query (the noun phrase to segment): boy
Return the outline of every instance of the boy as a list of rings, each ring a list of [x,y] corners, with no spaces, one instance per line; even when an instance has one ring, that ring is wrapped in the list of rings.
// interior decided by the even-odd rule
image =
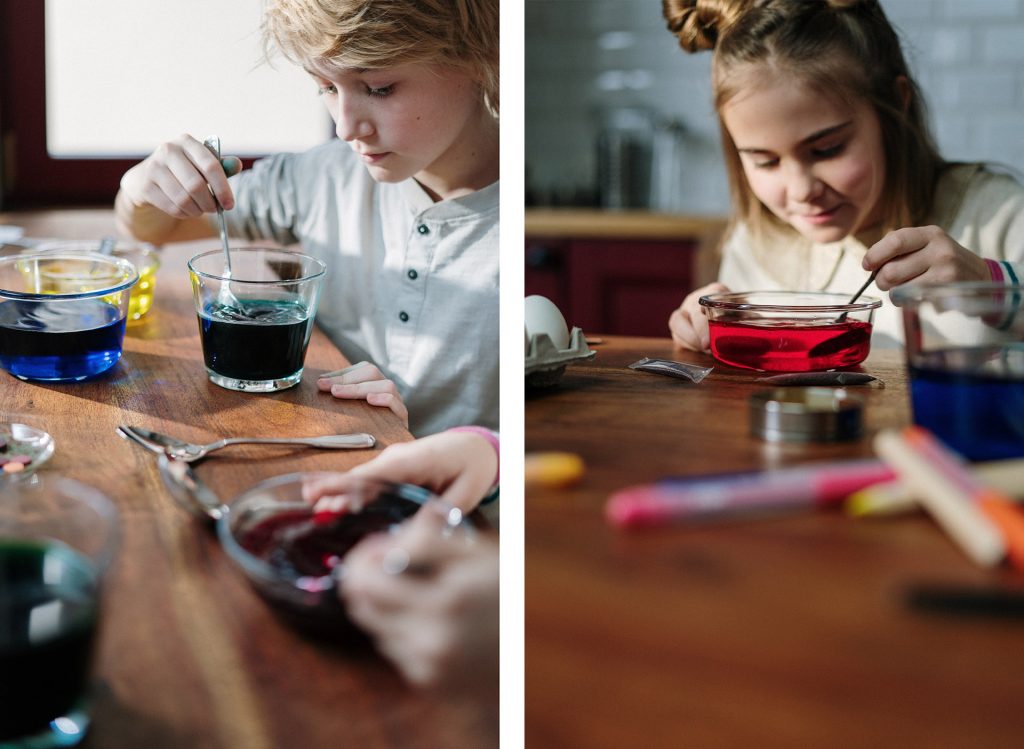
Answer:
[[[316,321],[354,366],[338,375],[318,381],[318,386],[340,398],[356,398],[395,411],[417,436],[468,423],[498,427],[498,148],[498,0],[435,0],[419,3],[392,0],[274,0],[264,14],[264,42],[307,70],[335,123],[338,139],[299,154],[280,154],[258,162],[252,170],[227,178],[219,161],[196,139],[186,134],[162,146],[124,175],[115,205],[120,230],[155,244],[215,236],[212,190],[225,209],[231,235],[302,245],[303,251],[327,262],[328,270]]]

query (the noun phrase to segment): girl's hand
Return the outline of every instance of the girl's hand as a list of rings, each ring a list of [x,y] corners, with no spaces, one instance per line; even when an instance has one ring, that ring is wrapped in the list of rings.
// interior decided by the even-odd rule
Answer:
[[[947,283],[959,281],[991,281],[991,274],[984,259],[955,242],[945,231],[936,226],[902,228],[890,232],[870,248],[864,257],[863,266],[867,271],[879,270],[874,283],[880,290],[887,291],[899,285],[912,281],[924,283]]]
[[[216,205],[210,193],[211,187],[225,211],[234,207],[233,194],[227,180],[226,170],[231,173],[237,172],[242,164],[235,158],[229,157],[219,161],[201,142],[184,133],[176,139],[161,145],[148,157],[125,173],[121,181],[121,193],[134,206],[152,206],[177,220],[193,218],[216,211]]]
[[[392,444],[373,459],[345,473],[320,474],[303,485],[303,498],[308,502],[315,502],[317,511],[342,512],[348,505],[346,494],[362,477],[409,483],[425,487],[438,494],[443,501],[467,513],[475,508],[492,487],[498,468],[498,457],[491,443],[481,435],[470,432],[452,431],[435,434],[410,442]]]
[[[351,618],[373,637],[380,652],[390,659],[408,681],[419,686],[440,687],[489,700],[498,690],[499,596],[499,555],[496,541],[481,535],[468,544],[457,538],[444,538],[432,524],[411,522],[396,534],[373,536],[357,544],[347,556],[339,593]]]
[[[669,327],[674,343],[683,348],[707,353],[710,349],[710,345],[707,319],[699,303],[699,298],[704,295],[730,291],[726,286],[718,282],[714,282],[687,295],[682,304],[671,315],[669,321]]]
[[[394,383],[385,377],[375,365],[364,361],[353,365],[337,372],[321,376],[316,383],[319,391],[328,391],[335,397],[345,399],[364,399],[371,405],[389,408],[402,419],[403,424],[408,426],[408,412]]]

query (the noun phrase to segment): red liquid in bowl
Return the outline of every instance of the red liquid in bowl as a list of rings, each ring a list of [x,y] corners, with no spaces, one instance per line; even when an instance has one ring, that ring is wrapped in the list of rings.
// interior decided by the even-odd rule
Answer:
[[[761,321],[757,323],[711,320],[709,324],[711,351],[715,358],[731,366],[764,371],[799,372],[820,371],[853,366],[864,360],[869,353],[872,323],[851,320],[835,323],[827,323],[786,320]]]
[[[386,530],[396,520],[384,514],[366,513],[347,514],[327,523],[314,522],[309,511],[299,510],[274,515],[249,528],[239,540],[241,546],[256,557],[264,560],[279,574],[285,577],[309,576],[316,577],[329,575],[333,567],[366,535]]]
[[[286,581],[304,577],[313,580],[328,576],[355,545],[369,534],[382,532],[419,508],[411,502],[398,507],[383,508],[372,504],[363,512],[343,515],[328,523],[314,521],[309,510],[284,511],[266,518],[247,528],[238,537],[239,546],[269,565],[282,586],[290,587]],[[256,590],[287,623],[311,635],[355,644],[363,642],[364,635],[349,619],[333,585],[310,592],[299,601],[294,595],[286,595],[274,586],[256,583]]]

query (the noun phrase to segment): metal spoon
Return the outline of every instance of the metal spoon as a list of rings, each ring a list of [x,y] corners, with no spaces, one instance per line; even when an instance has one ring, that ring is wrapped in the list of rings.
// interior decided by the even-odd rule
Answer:
[[[173,459],[161,454],[158,459],[158,469],[165,485],[177,503],[193,515],[207,521],[217,521],[228,511],[227,507],[207,485],[198,478],[187,462]]]
[[[874,281],[881,267],[881,266],[872,271],[865,283],[859,288],[849,300],[848,304],[854,304],[864,292]],[[836,323],[840,323],[844,322],[848,314],[847,312],[843,312],[836,318]]]
[[[219,219],[220,237],[223,249],[225,267],[223,273],[224,281],[220,288],[217,301],[223,306],[229,307],[235,310],[242,310],[242,304],[230,290],[230,280],[232,273],[231,261],[226,221],[223,208],[211,186],[207,185],[209,191],[215,203]],[[221,157],[221,145],[219,137],[215,135],[207,138],[204,142],[204,146],[212,152],[220,163]]]
[[[265,444],[294,445],[328,449],[351,449],[370,448],[375,445],[375,439],[371,434],[359,433],[302,438],[258,438],[246,437],[224,438],[205,445],[192,444],[154,431],[123,425],[116,429],[121,436],[132,440],[150,450],[184,462],[197,461],[214,451],[234,444]]]
[[[97,252],[102,255],[111,255],[115,249],[116,243],[116,237],[112,235],[107,235],[102,239]]]

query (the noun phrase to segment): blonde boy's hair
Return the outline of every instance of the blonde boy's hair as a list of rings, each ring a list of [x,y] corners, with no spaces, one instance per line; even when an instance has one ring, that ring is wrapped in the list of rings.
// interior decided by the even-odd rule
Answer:
[[[311,61],[323,61],[342,67],[377,68],[413,63],[432,63],[463,69],[480,84],[485,105],[497,116],[499,106],[499,0],[271,0],[264,14],[263,29],[264,47],[269,59],[275,46],[288,60],[301,65]]]

